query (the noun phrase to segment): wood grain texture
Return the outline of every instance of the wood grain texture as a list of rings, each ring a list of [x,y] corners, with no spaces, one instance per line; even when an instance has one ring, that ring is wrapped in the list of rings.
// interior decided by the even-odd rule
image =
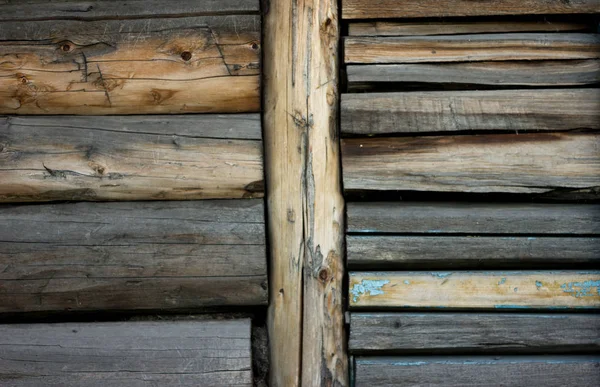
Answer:
[[[260,36],[260,15],[214,16],[179,18],[90,21],[28,21],[0,22],[0,114],[75,114],[79,115],[222,112],[254,112],[259,110]]]
[[[351,318],[349,348],[351,353],[362,354],[424,352],[439,352],[514,353],[537,353],[558,352],[565,353],[600,350],[600,315],[556,314],[543,315],[531,314],[491,314],[479,313],[475,314],[437,313],[424,314],[406,313],[352,313]]]
[[[179,116],[117,117],[0,117],[0,202],[20,202],[66,200],[169,200],[262,197],[263,188],[263,162],[259,115],[198,116]]]
[[[509,236],[541,234],[587,234],[600,235],[600,204],[539,204],[517,203],[414,202],[409,203],[395,202],[372,202],[370,203],[348,203],[348,233],[430,234],[436,236],[440,234],[465,234],[474,235],[497,234],[512,234]]]
[[[501,357],[407,357],[373,358],[356,358],[356,386],[385,387],[428,385],[427,386],[459,387],[463,386],[484,387],[492,385],[499,385],[509,387],[523,387],[537,385],[552,387],[562,387],[568,385],[595,386],[600,377],[600,356],[555,356],[525,357],[521,356]]]
[[[600,309],[600,271],[579,272],[571,271],[554,272],[548,271],[526,272],[516,271],[496,272],[381,272],[375,273],[351,272],[349,280],[349,297],[351,309],[366,308],[450,308],[473,309],[509,309],[513,310],[532,309]]]
[[[448,1],[430,0],[342,0],[342,18],[347,19],[400,18],[444,17],[459,16],[511,15],[542,14],[567,14],[596,13],[600,12],[600,3],[596,0],[572,0],[568,1],[556,0],[500,0],[491,2],[486,0],[453,0],[450,5]]]
[[[190,309],[217,306],[265,305],[267,301],[267,279],[263,204],[261,200],[232,200],[226,201],[152,202],[88,203],[45,205],[2,206],[0,212],[0,312]]]
[[[441,83],[486,85],[501,86],[574,86],[600,83],[600,60],[568,61],[505,62],[489,62],[438,64],[373,65],[351,65],[347,67],[349,89],[361,84],[394,82],[399,83]]]
[[[448,236],[364,236],[348,235],[347,240],[347,260],[349,268],[405,269],[460,268],[537,266],[542,267],[550,265],[566,265],[600,263],[600,238],[528,237],[474,237],[462,236],[458,237]]]
[[[397,93],[343,94],[341,105],[341,125],[342,133],[357,134],[381,134],[399,132],[434,132],[480,130],[505,130],[514,131],[537,130],[564,130],[581,128],[600,129],[600,89],[547,89],[545,90],[499,90],[477,91],[448,91]]]
[[[62,386],[116,387],[125,385],[135,387],[155,385],[202,386],[252,386],[250,320],[237,320],[209,321],[194,321],[91,323],[0,325],[0,384],[5,387]]]
[[[344,179],[344,189],[349,190],[405,190],[451,192],[470,192],[543,193],[563,189],[580,189],[600,186],[600,135],[576,133],[534,133],[528,134],[503,134],[497,135],[402,137],[367,139],[343,139],[342,144]]]
[[[269,243],[271,248],[269,330],[271,365],[271,386],[348,386],[348,370],[343,310],[343,280],[344,274],[343,241],[345,209],[341,186],[338,131],[339,41],[338,0],[281,1],[269,1],[265,17],[264,91],[265,95],[264,131],[265,136],[268,215],[269,219]]]

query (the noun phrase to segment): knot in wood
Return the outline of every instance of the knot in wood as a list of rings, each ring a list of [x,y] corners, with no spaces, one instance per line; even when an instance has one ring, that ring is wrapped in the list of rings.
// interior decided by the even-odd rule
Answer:
[[[326,268],[319,270],[318,278],[324,283],[328,281],[330,277],[329,270]]]
[[[192,53],[188,51],[185,51],[181,53],[181,58],[186,62],[191,60],[192,58]]]

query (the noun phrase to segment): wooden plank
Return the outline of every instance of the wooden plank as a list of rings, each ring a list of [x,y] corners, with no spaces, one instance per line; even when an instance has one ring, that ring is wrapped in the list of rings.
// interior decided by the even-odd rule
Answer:
[[[270,345],[270,386],[347,386],[349,382],[343,309],[343,283],[344,273],[343,242],[345,209],[341,186],[340,150],[338,137],[339,39],[338,0],[310,0],[300,1],[270,1],[265,17],[265,36],[264,73],[265,106],[264,123],[269,228],[271,297],[268,322]]]
[[[347,240],[347,259],[349,268],[406,269],[423,269],[501,267],[544,266],[562,264],[566,265],[600,263],[600,238],[530,237],[495,237],[445,236],[441,237],[429,236],[364,236],[348,235]]]
[[[474,235],[497,234],[525,235],[540,234],[558,235],[563,234],[600,234],[600,204],[557,204],[449,202],[445,203],[431,202],[413,202],[409,203],[395,202],[372,202],[370,203],[348,203],[348,233],[430,234],[439,236],[439,234],[465,234]]]
[[[548,271],[526,272],[517,271],[495,272],[462,272],[381,272],[375,273],[351,272],[349,281],[350,307],[354,309],[365,308],[453,308],[476,309],[596,309],[600,308],[600,271],[579,272],[571,271],[554,272]]]
[[[587,386],[595,386],[600,377],[600,358],[596,356],[560,356],[526,357],[513,356],[509,357],[407,357],[385,358],[356,358],[356,386],[386,387],[426,385],[430,386],[457,387],[463,386],[484,387],[492,385],[499,385],[509,387],[522,387],[534,385],[541,385],[551,387],[561,387],[573,384]]]
[[[345,190],[403,190],[453,192],[474,192],[543,193],[563,189],[580,189],[600,186],[600,135],[580,133],[532,133],[528,134],[507,134],[495,135],[404,137],[365,139],[344,139],[342,143],[344,178]]]
[[[152,202],[86,203],[46,205],[2,206],[0,215],[0,312],[132,310],[183,309],[235,305],[265,305],[267,301],[267,280],[263,204],[261,200],[231,200],[225,201]]]
[[[221,116],[208,115],[198,117],[182,116],[112,117],[0,117],[0,202],[20,202],[66,200],[169,200],[262,197],[263,188],[263,163],[259,115],[235,115]]]
[[[600,57],[600,36],[596,34],[570,33],[553,34],[549,33],[517,33],[513,34],[480,34],[458,35],[402,37],[347,37],[344,41],[345,63],[412,63],[435,62],[492,61],[523,60],[551,60],[594,59]]]
[[[427,352],[469,352],[536,353],[559,352],[564,353],[600,350],[600,316],[580,314],[552,314],[548,315],[528,314],[491,314],[479,313],[475,314],[439,313],[420,314],[410,313],[353,313],[351,319],[349,348],[352,353],[368,354],[385,353]]]
[[[596,0],[573,0],[569,1],[553,0],[503,0],[493,1],[453,0],[450,5],[448,1],[430,0],[404,0],[400,2],[396,0],[342,0],[342,18],[347,19],[403,18],[441,17],[464,16],[509,15],[544,14],[569,14],[596,13],[600,12],[600,3]]]
[[[600,60],[565,61],[507,62],[490,62],[435,64],[377,65],[351,65],[347,67],[348,83],[350,88],[360,84],[393,82],[404,83],[442,83],[505,86],[571,86],[593,84],[600,83]]]
[[[92,21],[21,21],[0,23],[0,114],[67,114],[90,115],[115,114],[227,112],[254,112],[259,110],[260,15],[216,16],[180,18]]]
[[[84,386],[95,387],[165,385],[192,386],[252,386],[250,334],[251,322],[245,320],[141,322],[40,324],[0,325],[0,382],[4,387],[47,386]]]
[[[395,93],[343,94],[341,105],[341,128],[343,133],[356,134],[380,134],[398,132],[428,132],[482,130],[505,130],[514,131],[537,130],[564,130],[581,128],[600,129],[600,89],[547,89],[545,90],[499,90],[477,91],[450,91]]]

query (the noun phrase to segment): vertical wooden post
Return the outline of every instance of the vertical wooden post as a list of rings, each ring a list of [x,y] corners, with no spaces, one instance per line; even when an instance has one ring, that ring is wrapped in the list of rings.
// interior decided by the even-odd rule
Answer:
[[[271,261],[271,302],[269,312],[269,324],[271,359],[271,386],[348,386],[348,379],[343,314],[342,284],[344,272],[343,261],[344,203],[341,191],[339,144],[337,134],[339,35],[337,0],[271,0],[264,3],[264,94],[264,133],[266,152],[267,195]]]

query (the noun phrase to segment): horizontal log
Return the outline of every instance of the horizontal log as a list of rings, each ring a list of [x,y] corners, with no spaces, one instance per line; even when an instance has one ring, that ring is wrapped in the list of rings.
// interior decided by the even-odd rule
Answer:
[[[22,387],[39,385],[73,387],[77,386],[102,387],[164,385],[191,386],[252,386],[250,320],[245,320],[90,323],[2,325],[0,331],[0,384],[7,387]]]
[[[600,349],[600,316],[580,314],[552,314],[548,315],[528,314],[491,314],[479,313],[475,314],[437,313],[422,314],[408,313],[351,313],[349,349],[351,353],[360,354],[423,352],[463,352],[483,353],[488,352],[534,353],[591,351]]]
[[[450,5],[447,1],[431,0],[342,0],[342,18],[347,19],[400,18],[444,17],[459,16],[511,15],[544,14],[569,14],[596,13],[600,12],[600,3],[596,0],[573,0],[569,1],[551,0],[499,0],[491,2],[483,0],[454,0]]]
[[[497,237],[439,236],[366,236],[348,235],[347,240],[347,260],[349,268],[406,269],[424,269],[498,267],[545,266],[560,264],[564,265],[600,263],[600,238],[528,237]]]
[[[148,202],[88,203],[45,205],[2,206],[0,213],[0,312],[131,310],[183,309],[236,305],[264,305],[267,301],[267,281],[265,243],[264,206],[262,200],[232,200],[226,201]]]
[[[556,34],[548,33],[520,33],[516,34],[481,34],[457,35],[401,37],[347,37],[344,41],[345,63],[410,63],[433,62],[495,61],[520,60],[555,60],[588,59],[600,58],[600,38],[597,34],[567,33]]]
[[[467,192],[544,193],[562,189],[580,189],[600,186],[600,135],[579,133],[532,133],[524,134],[406,137],[379,138],[365,139],[359,138],[342,140],[342,153],[344,188],[348,190],[402,190],[452,192]]]
[[[448,308],[471,309],[509,309],[513,310],[532,309],[600,309],[600,271],[580,272],[571,271],[553,272],[548,271],[526,272],[517,271],[495,272],[458,272],[380,272],[376,273],[358,272],[351,272],[349,277],[350,307],[354,309],[363,308]]]
[[[259,115],[193,116],[176,116],[114,117],[0,117],[0,202],[20,202],[66,200],[171,200],[258,197],[263,195],[263,162]]]
[[[0,114],[73,114],[82,115],[163,113],[254,112],[259,111],[260,33],[260,15],[216,16],[181,18],[93,21],[33,21],[0,22]]]
[[[600,356],[546,356],[534,357],[512,356],[510,357],[401,357],[379,358],[358,358],[356,362],[356,386],[388,387],[425,385],[435,387],[461,387],[466,385],[474,387],[484,387],[492,385],[498,385],[510,387],[523,387],[537,385],[552,387],[561,387],[569,385],[595,386],[600,377]]]
[[[394,82],[403,83],[422,83],[467,84],[501,86],[574,86],[600,83],[600,60],[583,60],[581,61],[547,61],[525,62],[489,62],[438,64],[375,65],[351,65],[347,67],[348,84],[351,89],[361,84]]]

